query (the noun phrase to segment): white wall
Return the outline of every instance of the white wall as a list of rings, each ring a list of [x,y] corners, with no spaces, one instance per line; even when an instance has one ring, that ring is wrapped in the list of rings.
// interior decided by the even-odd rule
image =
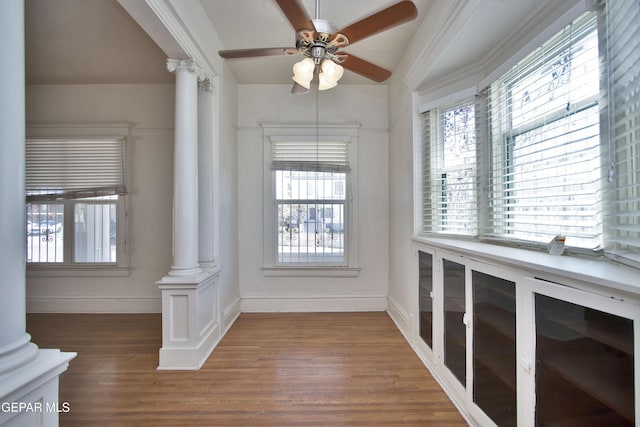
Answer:
[[[259,122],[300,123],[316,123],[316,98],[314,94],[300,96],[290,94],[291,85],[239,85],[238,90],[238,159],[239,277],[243,311],[319,311],[342,310],[385,310],[387,297],[388,233],[388,110],[387,87],[378,85],[340,85],[337,89],[319,92],[317,120],[321,123],[360,123],[358,168],[359,172],[359,259],[360,275],[354,278],[332,277],[265,277],[261,269],[263,261],[263,137]]]
[[[160,293],[155,282],[168,273],[172,260],[172,245],[171,224],[172,218],[174,85],[151,84],[123,85],[40,85],[27,87],[27,122],[32,123],[63,124],[94,124],[116,122],[131,122],[133,126],[133,138],[130,142],[131,163],[128,190],[128,225],[130,232],[128,242],[131,270],[129,277],[27,277],[27,309],[31,312],[161,312]],[[221,268],[219,283],[222,310],[231,311],[234,305],[239,306],[239,295],[237,271],[237,215],[236,126],[237,120],[236,83],[228,71],[219,80],[218,92],[220,96],[218,149],[219,153],[219,212],[218,263]]]
[[[160,312],[160,293],[155,283],[169,271],[171,260],[171,239],[172,197],[174,85],[152,84],[140,85],[126,84],[110,85],[39,85],[27,87],[27,122],[55,124],[96,124],[112,122],[133,122],[133,139],[130,143],[131,162],[128,190],[128,225],[130,232],[128,244],[131,261],[131,274],[127,277],[108,278],[104,277],[33,277],[27,277],[27,309],[31,312]]]
[[[28,123],[65,124],[94,124],[130,121],[133,125],[133,137],[130,143],[131,163],[128,189],[127,224],[130,231],[128,242],[131,271],[129,277],[27,277],[27,310],[31,312],[161,312],[160,293],[155,283],[168,273],[172,260],[172,224],[174,85],[152,84],[104,85],[37,85],[27,87],[27,119]],[[236,125],[237,121],[236,84],[232,75],[226,71],[219,79],[217,90],[220,96],[218,149],[219,155],[218,187],[219,225],[217,260],[221,270],[219,281],[221,307],[227,317],[234,317],[239,309],[239,296],[237,268],[237,214]]]
[[[240,312],[240,295],[238,273],[238,177],[237,119],[238,115],[237,100],[237,84],[225,63],[218,90],[220,98],[218,106],[219,114],[218,153],[219,151],[218,168],[218,220],[219,218],[216,258],[221,270],[218,282],[223,319],[222,330],[226,330]]]
[[[390,112],[389,116],[390,128],[390,139],[393,143],[389,150],[389,167],[390,185],[389,208],[390,237],[389,260],[389,306],[391,313],[401,316],[394,317],[396,322],[403,321],[408,328],[411,323],[409,316],[417,316],[418,289],[417,284],[417,271],[418,265],[412,250],[412,239],[414,231],[413,201],[414,197],[413,142],[413,117],[415,113],[413,109],[411,94],[400,78],[393,76],[390,82]]]

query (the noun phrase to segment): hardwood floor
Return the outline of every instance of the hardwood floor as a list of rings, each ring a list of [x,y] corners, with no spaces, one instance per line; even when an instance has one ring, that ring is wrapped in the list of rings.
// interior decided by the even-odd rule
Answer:
[[[161,319],[159,314],[110,315],[98,314],[31,314],[27,316],[27,329],[35,343],[42,348],[60,348],[64,351],[75,351],[79,354],[60,378],[60,402],[68,402],[70,411],[60,414],[60,426],[374,426],[378,425],[451,426],[466,426],[464,420],[411,349],[385,312],[365,313],[304,313],[242,314],[199,371],[157,371],[158,351],[161,346]]]

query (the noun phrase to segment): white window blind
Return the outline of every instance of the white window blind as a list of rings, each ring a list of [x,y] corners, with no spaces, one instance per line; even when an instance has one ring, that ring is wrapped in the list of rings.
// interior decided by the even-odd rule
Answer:
[[[478,208],[477,185],[476,136],[475,101],[465,101],[454,106],[426,113],[424,133],[423,162],[430,167],[424,169],[423,182],[424,199],[423,208],[423,224],[426,231],[437,233],[477,236],[477,214]]]
[[[433,229],[433,223],[435,214],[432,203],[432,194],[433,192],[431,179],[432,161],[432,144],[436,144],[432,139],[438,133],[434,130],[437,115],[435,110],[430,110],[423,113],[423,124],[422,135],[423,139],[422,150],[422,230],[425,232],[431,232]]]
[[[325,172],[349,172],[349,149],[348,142],[338,141],[291,141],[271,140],[272,170],[287,170]]]
[[[603,145],[608,149],[608,155],[604,158],[608,161],[607,206],[613,211],[607,217],[607,251],[615,256],[640,263],[640,24],[640,0],[615,0],[606,2],[605,10],[607,34],[606,38],[608,70],[608,143]]]
[[[600,109],[598,104],[600,83],[598,40],[595,14],[591,13],[574,22],[518,64],[490,87],[488,119],[492,149],[489,211],[486,227],[481,234],[494,238],[545,244],[558,234],[565,236],[568,246],[595,250],[602,247],[602,182],[599,128]]]
[[[27,202],[63,199],[71,199],[121,194],[125,194],[124,163],[125,144],[124,139],[28,139],[26,143],[26,164],[25,179]]]

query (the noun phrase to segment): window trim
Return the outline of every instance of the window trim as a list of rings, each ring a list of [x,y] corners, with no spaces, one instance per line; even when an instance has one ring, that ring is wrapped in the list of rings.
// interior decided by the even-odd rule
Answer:
[[[358,246],[358,167],[357,163],[358,155],[358,145],[359,123],[329,124],[295,124],[262,122],[263,150],[263,259],[262,271],[265,277],[279,277],[283,276],[296,277],[355,277],[359,275]],[[349,143],[349,159],[350,171],[347,175],[347,184],[345,206],[347,236],[345,236],[345,265],[326,264],[305,264],[301,265],[281,264],[277,263],[277,202],[275,198],[275,180],[271,165],[271,141],[315,141],[317,136],[318,140],[329,141],[341,141]]]
[[[118,224],[116,229],[117,249],[116,263],[76,263],[72,261],[60,263],[26,263],[26,277],[126,277],[131,275],[131,256],[129,248],[129,194],[120,194],[116,203]],[[26,129],[27,139],[124,139],[125,143],[124,170],[125,188],[130,186],[130,176],[129,172],[131,159],[132,124],[128,122],[110,122],[106,123],[28,123]],[[73,208],[75,200],[50,201],[49,203],[61,203],[65,205],[65,226],[62,230],[68,229],[68,224],[73,222]],[[86,199],[78,199],[77,202],[86,203]],[[68,252],[72,255],[73,249]],[[73,237],[71,232],[69,238]]]

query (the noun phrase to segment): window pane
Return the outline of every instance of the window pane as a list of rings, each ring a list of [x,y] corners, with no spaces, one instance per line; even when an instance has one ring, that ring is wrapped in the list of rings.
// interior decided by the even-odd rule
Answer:
[[[503,229],[504,233],[518,239],[547,243],[558,233],[566,236],[568,246],[596,249],[602,244],[601,223],[601,165],[599,143],[599,108],[595,106],[536,128],[516,136],[508,147],[510,163],[506,180],[507,193],[504,216],[507,220]]]
[[[344,205],[336,203],[300,203],[278,202],[278,263],[342,263],[344,259]]]
[[[544,52],[544,57],[538,60],[539,68],[513,83],[510,88],[512,101],[511,106],[511,127],[516,128],[540,119],[551,112],[565,110],[569,106],[589,99],[599,92],[598,40],[597,32],[590,26],[588,35],[579,41],[571,44],[571,38],[576,41],[581,34],[570,35],[570,29],[566,29],[568,39],[565,43]]]
[[[640,268],[640,29],[638,25],[640,18],[640,3],[636,0],[606,1],[607,40],[606,44],[609,76],[607,100],[609,107],[607,137],[610,143],[606,144],[611,162],[607,187],[609,199],[614,203],[608,204],[607,218],[609,228],[607,250],[617,258]]]
[[[60,263],[64,261],[63,244],[64,204],[27,204],[27,262],[32,263]]]
[[[116,203],[76,203],[74,211],[74,261],[80,263],[111,263],[116,262],[117,227],[116,218]]]
[[[440,118],[441,128],[441,138],[437,141],[438,148],[437,165],[434,169],[436,175],[431,178],[432,186],[432,201],[435,205],[435,214],[432,218],[435,232],[440,232],[456,234],[473,235],[477,234],[476,157],[475,117],[475,104],[466,104],[443,111]]]
[[[302,264],[345,264],[345,226],[346,174],[329,172],[289,171],[279,171],[275,172],[278,233],[277,262],[281,264],[297,263]]]

